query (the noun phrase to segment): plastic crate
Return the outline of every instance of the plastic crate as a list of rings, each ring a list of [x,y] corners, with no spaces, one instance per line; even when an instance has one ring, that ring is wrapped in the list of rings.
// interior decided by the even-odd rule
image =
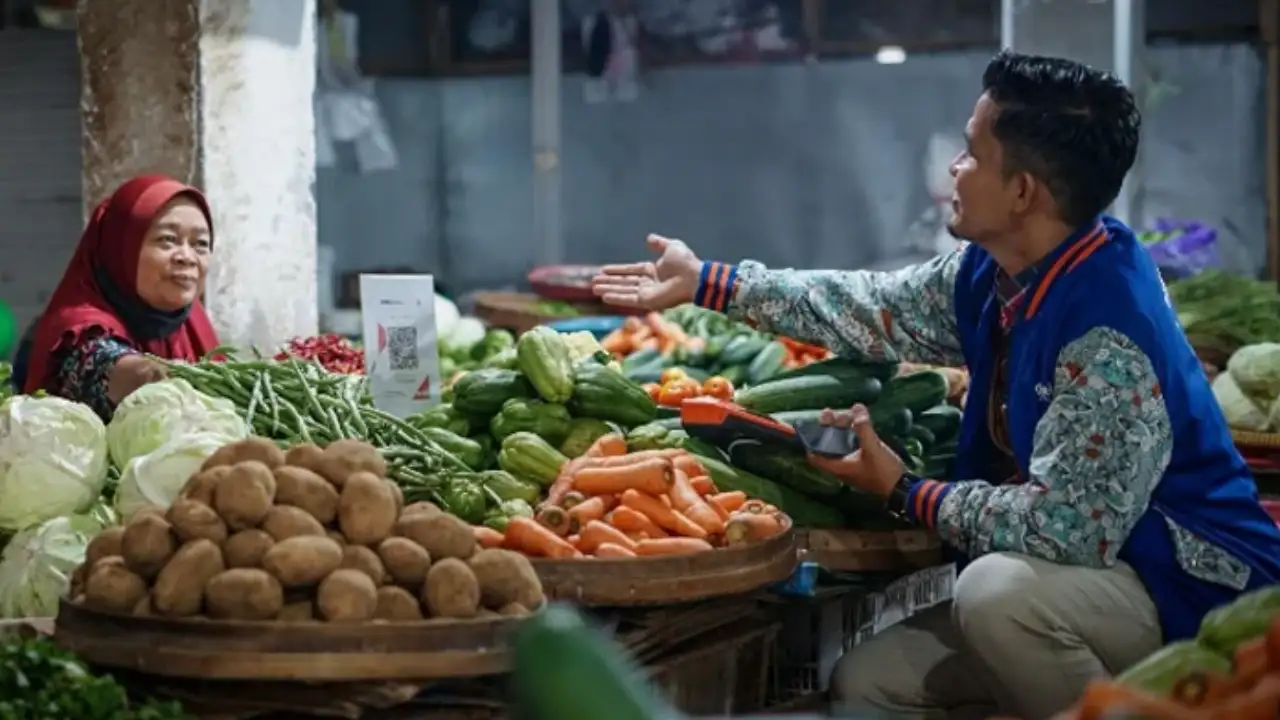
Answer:
[[[780,627],[777,623],[761,626],[756,622],[735,631],[731,628],[716,634],[722,638],[712,643],[703,644],[660,661],[650,668],[650,679],[677,709],[691,716],[721,715],[726,716],[757,712],[765,708],[769,698],[770,680],[775,661],[773,655]]]

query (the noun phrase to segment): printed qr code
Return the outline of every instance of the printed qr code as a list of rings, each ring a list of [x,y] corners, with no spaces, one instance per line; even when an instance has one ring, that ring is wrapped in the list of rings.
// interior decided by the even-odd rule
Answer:
[[[412,371],[419,368],[417,328],[413,326],[387,328],[387,345],[390,358],[390,366],[393,371],[406,370]]]

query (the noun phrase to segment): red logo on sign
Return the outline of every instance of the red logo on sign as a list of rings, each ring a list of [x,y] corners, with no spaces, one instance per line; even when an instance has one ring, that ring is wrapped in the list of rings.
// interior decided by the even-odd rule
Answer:
[[[422,381],[415,393],[414,398],[416,400],[424,400],[430,397],[431,380],[429,376]]]

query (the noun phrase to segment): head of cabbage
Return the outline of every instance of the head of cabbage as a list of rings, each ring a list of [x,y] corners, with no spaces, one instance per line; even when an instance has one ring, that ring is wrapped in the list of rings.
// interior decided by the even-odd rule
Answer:
[[[125,468],[132,459],[151,453],[174,438],[196,433],[221,435],[227,444],[248,436],[248,428],[231,401],[206,395],[182,379],[170,378],[162,381],[143,385],[125,398],[118,406],[107,428],[107,442],[111,459],[117,467]]]
[[[150,453],[133,458],[124,468],[115,495],[115,508],[123,518],[129,518],[138,510],[148,506],[169,507],[192,475],[198,471],[205,460],[217,450],[229,442],[224,435],[211,433],[198,433],[175,437]]]
[[[99,510],[91,513],[54,518],[22,531],[12,537],[0,557],[0,618],[50,617],[56,615],[59,598],[66,594],[73,571],[84,560],[87,544],[114,518]]]
[[[53,396],[37,397],[17,395],[0,404],[0,529],[15,531],[26,529],[56,517],[70,515],[88,508],[101,494],[107,479],[108,459],[105,428],[96,414],[87,406]]]

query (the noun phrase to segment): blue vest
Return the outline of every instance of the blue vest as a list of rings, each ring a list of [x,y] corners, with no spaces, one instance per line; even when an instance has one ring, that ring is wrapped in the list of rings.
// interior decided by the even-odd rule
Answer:
[[[1251,472],[1235,448],[1224,417],[1210,389],[1209,383],[1172,310],[1156,267],[1129,228],[1113,218],[1103,218],[1107,239],[1090,252],[1079,252],[1081,233],[1061,244],[1049,258],[1018,313],[1008,341],[1007,418],[1014,458],[1022,476],[1026,478],[1035,427],[1052,399],[1037,393],[1037,388],[1053,387],[1056,360],[1063,347],[1094,327],[1107,326],[1125,334],[1147,354],[1156,371],[1174,434],[1171,460],[1149,503],[1118,555],[1138,573],[1158,609],[1166,642],[1193,636],[1207,611],[1233,600],[1241,591],[1188,574],[1180,563],[1167,518],[1250,567],[1248,589],[1280,583],[1280,530],[1260,506]],[[971,375],[971,389],[965,410],[954,478],[989,478],[996,452],[987,425],[990,386],[995,360],[993,333],[999,321],[1000,305],[993,292],[998,267],[984,250],[969,246],[956,279],[955,302],[963,350]],[[1052,265],[1065,256],[1056,274]],[[1025,310],[1036,301],[1034,314]]]

